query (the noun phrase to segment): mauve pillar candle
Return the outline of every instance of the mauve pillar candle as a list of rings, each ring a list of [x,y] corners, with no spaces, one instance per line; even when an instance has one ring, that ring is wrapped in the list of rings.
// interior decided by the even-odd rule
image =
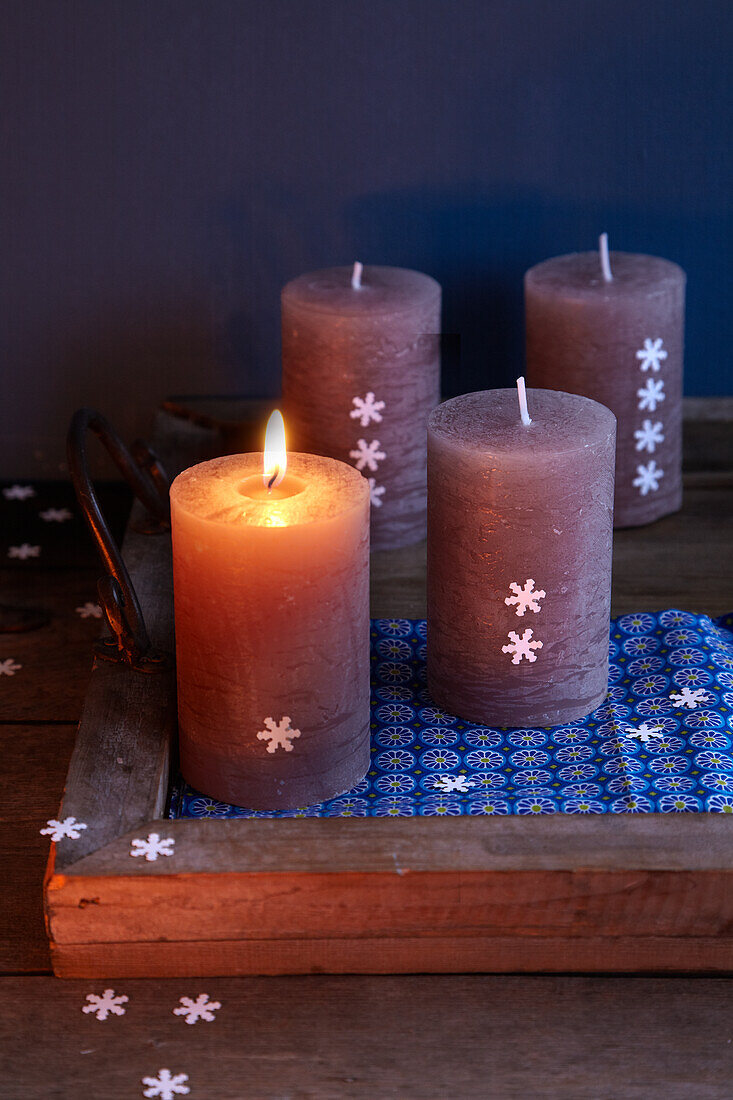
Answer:
[[[530,269],[525,276],[527,381],[532,386],[578,393],[603,403],[615,413],[618,421],[615,504],[615,527],[643,525],[678,510],[682,504],[681,435],[685,274],[676,264],[656,257],[623,253],[586,252],[552,258]]]
[[[428,685],[433,700],[451,713],[471,721],[494,726],[552,726],[587,716],[607,694],[614,468],[616,419],[606,407],[581,396],[543,390],[527,391],[530,425],[522,422],[516,389],[470,393],[443,403],[430,416],[428,434]]]
[[[439,349],[441,286],[429,276],[403,268],[357,265],[353,267],[337,267],[305,274],[287,284],[282,293],[283,404],[295,449],[326,455],[354,465],[369,481],[372,508],[371,541],[373,550],[405,546],[426,537],[426,473],[425,434],[428,415],[440,400],[440,356]]]

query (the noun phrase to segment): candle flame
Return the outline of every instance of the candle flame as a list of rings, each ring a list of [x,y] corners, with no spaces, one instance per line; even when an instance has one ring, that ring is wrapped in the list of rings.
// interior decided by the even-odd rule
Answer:
[[[280,484],[285,476],[287,465],[287,457],[284,420],[280,411],[275,409],[269,418],[266,429],[263,462],[263,484],[270,491]]]

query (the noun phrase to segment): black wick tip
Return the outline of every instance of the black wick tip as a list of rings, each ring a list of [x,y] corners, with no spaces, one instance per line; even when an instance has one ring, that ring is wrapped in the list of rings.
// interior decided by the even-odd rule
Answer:
[[[277,478],[279,474],[279,467],[276,468],[269,481],[267,487],[269,493],[271,491]]]

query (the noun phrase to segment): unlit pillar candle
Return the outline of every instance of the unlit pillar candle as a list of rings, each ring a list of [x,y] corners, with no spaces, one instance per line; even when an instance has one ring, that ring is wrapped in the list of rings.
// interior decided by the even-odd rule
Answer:
[[[529,425],[520,414],[517,390],[496,390],[462,395],[439,406],[430,417],[428,432],[428,684],[431,697],[449,712],[471,721],[494,726],[549,726],[579,719],[601,704],[607,691],[610,602],[615,417],[608,409],[581,396],[540,390],[527,390]]]
[[[171,488],[176,641],[181,765],[185,779],[203,793],[220,800],[257,809],[295,808],[350,790],[364,775],[369,762],[369,606],[368,601],[369,497],[367,484],[350,466],[320,456],[288,454],[288,471],[281,484],[268,491],[262,476],[262,453],[219,458],[190,468],[177,477]]]
[[[409,269],[355,265],[307,273],[285,285],[282,297],[283,404],[295,449],[331,456],[353,465],[370,481],[372,548],[381,549],[407,545],[425,537],[426,495],[425,433],[428,414],[440,400],[440,359],[439,348],[441,288],[433,278]]]
[[[615,527],[640,526],[679,509],[682,501],[681,454],[681,420],[685,274],[676,264],[651,256],[612,252],[609,257],[604,234],[599,251],[573,254],[552,258],[530,269],[525,276],[527,378],[530,385],[582,394],[603,403],[616,414],[618,425],[615,506]]]

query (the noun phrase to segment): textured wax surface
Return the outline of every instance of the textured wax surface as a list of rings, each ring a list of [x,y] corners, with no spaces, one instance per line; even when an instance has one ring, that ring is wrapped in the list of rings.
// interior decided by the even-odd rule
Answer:
[[[177,779],[172,790],[170,817],[353,817],[490,815],[571,813],[576,814],[710,811],[733,813],[733,615],[718,620],[673,609],[655,614],[629,614],[611,622],[609,685],[604,703],[586,718],[571,725],[508,729],[472,725],[437,707],[425,687],[426,622],[400,619],[372,621],[371,763],[366,778],[341,797],[281,813],[260,812],[212,800]]]
[[[584,394],[611,408],[618,420],[615,504],[615,526],[642,525],[679,509],[682,498],[681,465],[681,413],[683,362],[685,273],[677,265],[658,257],[611,252],[612,283],[604,283],[597,252],[560,256],[535,266],[525,274],[527,378],[530,385]]]
[[[466,719],[498,725],[553,724],[583,717],[599,704],[605,692],[607,673],[606,643],[610,613],[613,476],[615,419],[607,409],[580,396],[531,390],[527,394],[532,425],[521,425],[515,389],[464,395],[440,406],[431,416],[428,431],[428,619],[431,635],[428,668],[430,690],[438,704]],[[529,607],[522,604],[516,590],[543,592]]]
[[[282,297],[283,397],[286,420],[295,446],[301,450],[328,455],[356,466],[370,482],[372,509],[372,546],[377,549],[406,545],[425,537],[426,479],[425,432],[428,415],[440,399],[440,359],[439,348],[441,287],[427,275],[403,269],[365,266],[359,291],[351,287],[352,268],[342,267],[302,276],[285,286]]]
[[[351,786],[364,774],[368,761],[369,672],[368,663],[368,486],[352,469],[321,457],[292,455],[294,472],[310,485],[302,494],[266,505],[241,496],[238,489],[242,476],[253,472],[253,456],[235,456],[205,464],[179,476],[171,491],[176,642],[181,765],[184,776],[208,795],[259,807],[280,808],[328,797]],[[259,512],[269,514],[272,523],[261,523]]]

